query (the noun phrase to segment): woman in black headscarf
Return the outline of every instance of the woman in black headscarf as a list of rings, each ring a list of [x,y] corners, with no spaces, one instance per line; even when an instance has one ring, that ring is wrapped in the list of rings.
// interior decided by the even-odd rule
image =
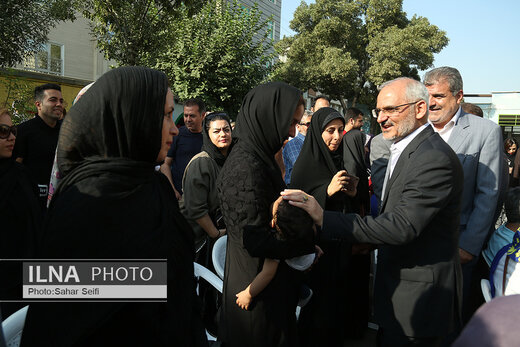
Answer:
[[[0,109],[0,218],[1,222],[0,233],[0,259],[28,259],[33,258],[35,241],[40,229],[41,217],[41,209],[39,205],[36,184],[30,180],[29,175],[21,164],[17,163],[12,157],[12,153],[16,137],[16,128],[13,124],[9,112],[5,109]],[[20,269],[12,263],[3,261],[0,265],[0,299],[6,300],[20,299],[21,278],[18,273]],[[26,305],[21,303],[6,302],[0,304],[3,317],[6,318],[17,310]]]
[[[225,233],[216,184],[219,173],[232,147],[231,122],[227,114],[222,112],[214,112],[205,116],[202,127],[203,139],[202,151],[191,159],[186,168],[183,176],[182,185],[183,194],[179,203],[181,211],[193,228],[195,240],[196,262],[214,271],[211,255],[215,241]],[[220,293],[208,283],[200,281],[198,293],[202,300],[202,315],[206,328],[211,334],[216,335],[217,329],[215,324]]]
[[[269,225],[272,218],[272,205],[285,187],[280,170],[273,157],[288,136],[294,136],[295,126],[300,120],[304,111],[302,93],[295,88],[283,83],[268,83],[257,87],[250,91],[244,99],[238,116],[236,128],[233,134],[238,140],[221,171],[218,187],[218,191],[228,236],[225,271],[222,313],[219,329],[219,337],[226,346],[297,346],[295,311],[298,299],[297,272],[281,261],[274,278],[266,288],[257,296],[248,311],[242,310],[236,303],[236,294],[248,286],[262,268],[264,258],[283,259],[314,252],[314,246],[311,242],[300,240],[293,242],[278,241],[270,230]]]
[[[206,247],[206,253],[200,249],[208,242],[207,238],[216,239],[225,234],[225,230],[218,229],[217,220],[221,215],[216,186],[217,178],[231,148],[232,140],[231,131],[231,122],[227,114],[222,112],[216,112],[208,115],[204,118],[202,130],[203,134],[203,140],[202,151],[191,159],[184,172],[182,186],[184,193],[179,203],[183,214],[190,223],[195,233],[195,247],[199,255],[199,262],[207,268],[208,262],[200,257],[210,256],[209,251],[210,247]]]
[[[518,148],[518,141],[513,138],[509,138],[504,141],[504,148],[506,156],[507,166],[508,164],[509,182],[509,186],[512,187],[519,185],[518,184],[517,180],[515,183],[515,180],[513,176],[513,169],[515,165],[515,158]]]
[[[314,196],[323,209],[346,212],[354,211],[352,198],[356,193],[357,177],[353,177],[345,168],[343,133],[345,122],[344,118],[339,112],[332,108],[322,108],[314,113],[302,149],[294,166],[291,178],[291,188],[300,189]],[[319,241],[319,245],[323,250],[324,254],[310,272],[309,284],[314,293],[310,302],[301,311],[299,323],[300,340],[304,346],[343,346],[344,317],[349,313],[345,311],[345,300],[346,296],[344,279],[349,262],[351,246],[343,242],[335,241]]]
[[[173,95],[169,89],[166,76],[162,72],[140,67],[124,67],[110,71],[103,75],[71,109],[61,128],[57,154],[59,168],[64,176],[55,193],[48,211],[38,256],[42,258],[65,259],[168,259],[167,303],[68,303],[30,304],[21,345],[86,346],[144,345],[171,346],[207,345],[200,317],[195,309],[195,285],[193,275],[194,252],[192,231],[179,210],[172,188],[165,176],[154,170],[155,164],[163,160],[177,130],[172,121]]]

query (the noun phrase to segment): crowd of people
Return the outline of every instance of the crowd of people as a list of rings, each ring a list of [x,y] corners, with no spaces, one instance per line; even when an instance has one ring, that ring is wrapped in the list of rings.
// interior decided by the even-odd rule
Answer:
[[[183,103],[184,125],[178,129],[173,120],[174,97],[163,72],[141,67],[121,67],[108,72],[79,94],[63,121],[63,101],[59,84],[47,84],[34,89],[38,115],[16,128],[7,109],[0,109],[0,210],[7,223],[2,230],[1,259],[168,259],[167,302],[30,303],[22,338],[22,346],[43,345],[66,346],[117,345],[208,346],[193,265],[194,261],[212,269],[210,255],[215,240],[227,234],[226,256],[221,306],[218,311],[218,341],[225,346],[343,346],[365,334],[373,303],[378,346],[450,346],[483,302],[479,280],[490,277],[494,296],[518,294],[515,270],[520,248],[520,188],[516,188],[520,174],[518,143],[512,137],[503,142],[500,126],[463,108],[463,82],[458,70],[446,66],[427,71],[423,82],[403,77],[381,84],[373,113],[383,133],[373,137],[361,131],[365,115],[359,109],[350,108],[343,114],[331,106],[328,97],[319,97],[307,112],[302,91],[279,81],[256,86],[244,97],[235,124],[225,111],[207,111],[202,99],[189,99]],[[6,298],[20,287],[15,273],[3,273],[0,294]],[[23,304],[0,302],[1,315],[6,318]],[[495,231],[495,223],[505,214],[505,223]],[[467,339],[463,333],[458,343],[461,347]],[[375,278],[373,296],[371,289],[371,273]],[[298,319],[295,313],[298,304],[301,308]]]

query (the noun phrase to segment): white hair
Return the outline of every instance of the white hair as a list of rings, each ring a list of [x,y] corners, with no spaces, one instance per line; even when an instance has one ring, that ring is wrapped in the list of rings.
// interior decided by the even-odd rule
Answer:
[[[414,79],[407,77],[400,77],[395,79],[388,81],[379,86],[378,89],[380,91],[384,88],[398,81],[405,80],[409,82],[406,84],[405,97],[408,102],[413,102],[421,100],[426,101],[427,111],[429,107],[429,94],[427,89],[423,83]]]

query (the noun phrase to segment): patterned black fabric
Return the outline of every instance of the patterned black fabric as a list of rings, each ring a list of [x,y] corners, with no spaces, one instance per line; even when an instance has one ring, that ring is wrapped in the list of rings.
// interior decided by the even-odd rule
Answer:
[[[282,261],[273,280],[253,301],[249,311],[241,310],[236,303],[236,294],[246,288],[262,268],[264,258],[284,259],[312,252],[314,248],[313,243],[297,242],[284,242],[277,240],[269,228],[271,217],[271,205],[279,196],[280,191],[285,187],[280,171],[274,160],[274,155],[281,147],[284,139],[288,134],[289,126],[301,95],[297,89],[282,83],[271,83],[254,88],[245,98],[237,122],[237,129],[233,136],[237,135],[239,139],[227,159],[221,171],[218,186],[218,191],[228,236],[223,296],[222,317],[219,328],[219,338],[228,346],[297,346],[295,311],[298,295],[298,272],[289,267]]]

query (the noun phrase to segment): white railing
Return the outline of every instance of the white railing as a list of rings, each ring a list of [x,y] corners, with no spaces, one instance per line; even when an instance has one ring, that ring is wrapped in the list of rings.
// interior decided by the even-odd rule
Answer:
[[[26,58],[23,65],[23,69],[25,70],[56,75],[63,76],[63,59],[39,57],[37,56],[31,56]]]

